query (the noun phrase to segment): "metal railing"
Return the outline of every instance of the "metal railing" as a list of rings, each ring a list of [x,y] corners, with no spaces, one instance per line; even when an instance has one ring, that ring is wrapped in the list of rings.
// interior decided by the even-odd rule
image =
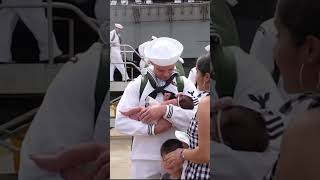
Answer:
[[[31,123],[30,119],[35,116],[39,108],[35,108],[31,110],[9,121],[5,123],[0,125],[0,146],[1,146],[13,152],[17,152],[19,151],[18,148],[7,142],[6,143],[6,139],[18,133],[22,130],[28,127]]]
[[[69,10],[73,12],[79,16],[87,25],[100,35],[98,26],[85,14],[77,7],[71,4],[65,3],[60,3],[54,2],[53,4],[52,0],[47,0],[47,2],[45,3],[34,3],[26,4],[22,3],[12,4],[0,4],[0,10],[4,8],[46,8],[47,10],[48,30],[48,45],[49,63],[52,64],[54,63],[53,58],[53,19],[52,8],[57,8]]]
[[[127,65],[129,64],[131,65],[141,73],[141,68],[137,66],[133,63],[131,62],[127,62],[127,53],[130,53],[132,57],[133,60],[133,53],[136,53],[141,59],[142,60],[147,64],[143,57],[131,46],[127,44],[122,44],[121,43],[120,48],[123,48],[123,50],[121,50],[121,53],[123,53],[123,60],[124,58],[123,63],[111,63],[114,64],[124,64],[125,68],[126,69],[127,69]],[[133,70],[131,74],[131,79],[133,79]],[[125,49],[127,48],[131,49],[129,50]],[[127,79],[125,79],[125,82],[127,82]]]

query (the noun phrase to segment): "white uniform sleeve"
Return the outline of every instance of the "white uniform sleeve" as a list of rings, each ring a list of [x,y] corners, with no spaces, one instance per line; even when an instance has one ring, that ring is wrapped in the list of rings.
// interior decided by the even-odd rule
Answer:
[[[284,128],[284,119],[283,115],[279,112],[280,107],[284,104],[284,102],[275,84],[270,75],[265,69],[262,64],[257,62],[255,58],[252,56],[247,55],[244,51],[239,48],[233,48],[235,54],[237,65],[237,74],[238,80],[234,95],[234,102],[239,105],[247,107],[262,113],[265,119],[269,136],[271,140],[270,144],[273,149],[278,150],[280,146],[281,139]]]
[[[262,24],[258,29],[256,33],[250,50],[250,54],[256,57],[257,60],[261,63],[267,68],[268,72],[272,73],[274,69],[273,49],[276,39],[276,31],[273,23],[273,19],[270,19]]]
[[[193,98],[195,107],[193,110],[189,110],[183,109],[179,107],[171,105],[169,105],[168,104],[166,113],[164,117],[166,119],[170,122],[179,130],[186,132],[192,119],[195,115],[197,110],[197,106],[199,102],[198,96],[198,92],[196,88],[192,82],[186,78],[184,78],[184,89],[183,94],[187,95]]]
[[[131,119],[128,117],[121,114],[120,111],[124,112],[131,108],[139,106],[139,94],[140,82],[140,78],[138,77],[133,81],[129,83],[124,92],[121,99],[118,104],[117,108],[115,124],[115,127],[120,133],[129,135],[134,136],[140,136],[138,135],[147,136],[148,134],[148,125],[143,123],[142,122]]]
[[[196,69],[194,68],[192,68],[189,73],[188,78],[191,82],[192,80],[192,83],[196,84]]]

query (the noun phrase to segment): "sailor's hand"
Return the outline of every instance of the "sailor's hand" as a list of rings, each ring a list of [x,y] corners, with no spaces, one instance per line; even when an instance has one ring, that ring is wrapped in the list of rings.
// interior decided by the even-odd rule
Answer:
[[[155,126],[155,130],[154,130],[156,135],[164,132],[168,130],[172,127],[172,124],[170,122],[163,118],[161,118],[161,120],[160,118]]]
[[[133,107],[135,108],[131,108],[127,111],[121,111],[119,112],[125,116],[130,116],[137,115],[145,108],[143,107]]]
[[[153,105],[155,106],[150,106],[144,109],[140,112],[139,119],[144,123],[148,124],[157,120],[158,120],[164,116],[166,112],[167,107],[165,106],[167,105]]]

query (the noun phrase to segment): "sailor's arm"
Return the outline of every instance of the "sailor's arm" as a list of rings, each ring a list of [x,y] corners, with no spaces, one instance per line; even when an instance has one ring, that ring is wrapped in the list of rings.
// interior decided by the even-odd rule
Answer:
[[[115,127],[120,133],[129,135],[133,136],[137,136],[141,135],[143,136],[148,135],[148,125],[136,120],[132,119],[127,116],[124,115],[120,112],[125,112],[129,110],[131,108],[139,106],[139,86],[140,79],[138,78],[134,81],[129,83],[124,92],[118,104],[117,108],[115,124]]]
[[[193,100],[194,102],[195,108],[192,110],[183,109],[177,106],[171,105],[167,105],[166,107],[166,111],[164,117],[166,119],[174,125],[178,130],[185,131],[188,129],[191,120],[195,115],[197,110],[197,106],[199,102],[198,97],[198,92],[196,88],[193,83],[189,80],[185,78],[184,79],[184,90],[183,94],[190,96]]]

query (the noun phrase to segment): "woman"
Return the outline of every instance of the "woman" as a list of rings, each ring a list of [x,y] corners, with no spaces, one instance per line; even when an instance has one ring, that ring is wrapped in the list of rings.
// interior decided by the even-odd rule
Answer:
[[[275,54],[276,62],[283,76],[284,86],[287,91],[291,93],[308,93],[307,96],[314,100],[308,110],[291,123],[285,132],[281,146],[280,157],[278,161],[276,174],[277,180],[284,180],[288,179],[292,180],[305,179],[320,179],[320,174],[318,168],[320,160],[319,152],[320,148],[318,141],[320,134],[320,122],[318,118],[320,115],[320,97],[318,93],[320,86],[320,23],[317,18],[320,17],[320,0],[279,0],[275,17],[275,25],[278,31],[277,42],[275,48]]]
[[[187,165],[183,172],[184,176],[180,179],[210,179],[210,168],[209,164],[210,158],[210,112],[208,107],[210,107],[210,98],[209,94],[210,90],[211,69],[211,59],[209,53],[198,58],[197,65],[196,64],[197,72],[196,79],[198,88],[201,92],[199,95],[201,100],[198,106],[198,110],[197,115],[191,122],[189,128],[187,132],[190,138],[190,145],[189,149],[183,149],[179,148],[165,156],[165,164],[166,168],[172,166],[177,162],[183,160],[187,160]]]

